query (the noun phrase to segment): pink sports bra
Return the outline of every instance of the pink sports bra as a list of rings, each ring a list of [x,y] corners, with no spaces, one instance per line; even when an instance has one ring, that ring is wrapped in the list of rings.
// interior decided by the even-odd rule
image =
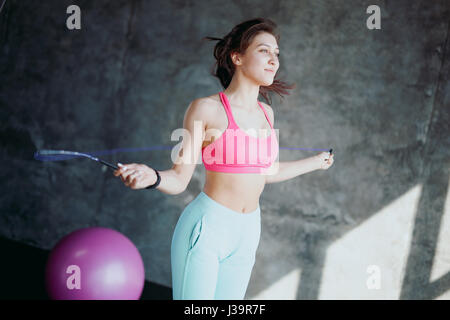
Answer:
[[[228,118],[228,126],[221,136],[212,143],[207,146],[202,148],[202,160],[206,170],[230,173],[265,173],[278,156],[279,148],[275,130],[273,128],[266,111],[259,101],[257,102],[262,109],[271,128],[271,133],[268,137],[258,138],[248,134],[243,130],[238,127],[234,120],[228,100],[224,93],[220,92],[219,94]]]

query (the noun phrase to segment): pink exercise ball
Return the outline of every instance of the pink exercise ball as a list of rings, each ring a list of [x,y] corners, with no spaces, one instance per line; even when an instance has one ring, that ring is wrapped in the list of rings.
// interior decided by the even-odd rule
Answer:
[[[60,300],[138,300],[142,293],[145,281],[145,274],[143,261],[135,245],[124,235],[112,229],[97,227],[76,230],[60,240],[49,254],[45,271],[45,281],[47,293],[51,299]]]

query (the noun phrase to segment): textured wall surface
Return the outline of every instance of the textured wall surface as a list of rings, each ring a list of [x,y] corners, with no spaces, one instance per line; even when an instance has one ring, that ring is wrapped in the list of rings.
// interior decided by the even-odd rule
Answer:
[[[144,259],[147,279],[171,287],[170,246],[173,230],[184,207],[202,190],[205,176],[204,167],[198,166],[186,191],[176,197],[153,191],[127,189],[111,171],[88,159],[41,163],[32,158],[36,149],[63,149],[90,152],[123,148],[144,148],[176,145],[179,141],[171,141],[171,132],[181,127],[185,110],[192,100],[222,90],[218,81],[209,74],[213,63],[213,42],[201,42],[203,36],[224,36],[236,23],[259,16],[271,18],[278,23],[281,34],[281,75],[298,86],[284,101],[274,96],[275,125],[280,135],[280,162],[301,159],[315,154],[288,148],[334,148],[336,161],[329,170],[312,172],[281,183],[267,185],[261,198],[262,234],[246,298],[277,299],[450,299],[450,202],[448,193],[450,172],[450,143],[449,139],[450,83],[449,1],[322,1],[128,1],[8,0],[0,15],[0,174],[2,185],[0,196],[0,235],[44,249],[51,249],[61,237],[79,228],[102,225],[120,231],[134,242]],[[170,148],[135,152],[120,152],[103,156],[108,162],[143,163],[161,170],[171,168]],[[66,25],[66,7],[76,3],[81,9],[82,30],[67,30]],[[366,7],[375,3],[381,7],[381,30],[366,29]]]

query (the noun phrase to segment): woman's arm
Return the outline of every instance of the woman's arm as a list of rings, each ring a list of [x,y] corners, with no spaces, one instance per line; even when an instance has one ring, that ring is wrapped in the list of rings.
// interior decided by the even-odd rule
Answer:
[[[160,175],[161,179],[160,184],[154,189],[156,189],[166,194],[172,195],[176,195],[182,193],[186,188],[184,182],[180,176],[176,172],[174,169],[170,169],[162,171],[158,171]],[[150,183],[149,185],[155,184],[157,178],[155,173],[155,180]]]
[[[177,155],[172,168],[162,171],[158,171],[161,178],[160,184],[156,188],[157,190],[170,195],[176,195],[184,192],[187,187],[195,169],[201,150],[202,143],[205,135],[206,121],[211,109],[203,99],[196,99],[190,104],[185,113],[183,124],[184,128],[182,145]],[[120,165],[119,169],[113,172],[115,176],[120,176],[125,185],[133,189],[142,189],[155,183],[157,179],[155,171],[150,167],[144,164],[137,164],[136,163]],[[195,131],[196,125],[198,129]]]
[[[273,170],[266,175],[266,184],[280,182],[288,180],[298,176],[304,174],[320,169],[321,169],[321,165],[320,160],[317,155],[316,156],[294,161],[279,162],[274,165],[278,169]]]
[[[266,183],[273,183],[285,181],[291,179],[300,175],[308,173],[316,170],[321,169],[325,170],[329,168],[334,162],[333,155],[330,156],[328,153],[323,152],[315,156],[304,159],[294,161],[280,162],[275,162],[269,169],[266,174]],[[268,105],[262,102],[263,105],[268,112],[273,127],[275,122],[273,109]]]
[[[114,171],[114,176],[120,176],[125,185],[134,190],[144,188],[155,183],[157,179],[157,176],[154,169],[144,164],[129,163],[124,165],[119,165],[119,169]],[[154,189],[156,189],[166,194],[175,195],[182,193],[185,189],[185,185],[183,179],[178,175],[174,169],[170,169],[162,171],[158,171],[161,178],[160,184]]]

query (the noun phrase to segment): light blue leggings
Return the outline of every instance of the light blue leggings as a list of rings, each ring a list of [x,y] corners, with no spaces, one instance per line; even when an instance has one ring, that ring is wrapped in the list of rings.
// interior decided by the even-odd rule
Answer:
[[[187,205],[180,216],[175,228],[172,239],[171,248],[172,284],[173,300],[187,299],[194,300],[199,299],[210,300],[215,299],[240,300],[244,299],[254,263],[256,251],[259,243],[261,227],[260,218],[260,207],[250,213],[239,213],[217,202],[201,191],[197,197]]]

